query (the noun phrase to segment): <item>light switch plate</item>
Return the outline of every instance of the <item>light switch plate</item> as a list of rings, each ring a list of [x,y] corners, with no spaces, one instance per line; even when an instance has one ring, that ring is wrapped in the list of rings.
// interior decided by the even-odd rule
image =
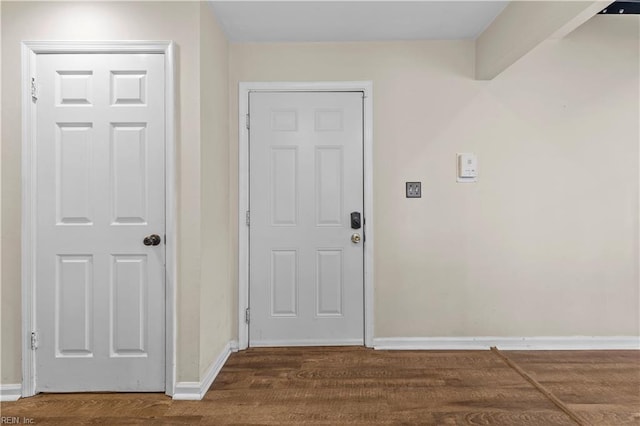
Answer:
[[[421,182],[406,182],[406,198],[421,198]]]

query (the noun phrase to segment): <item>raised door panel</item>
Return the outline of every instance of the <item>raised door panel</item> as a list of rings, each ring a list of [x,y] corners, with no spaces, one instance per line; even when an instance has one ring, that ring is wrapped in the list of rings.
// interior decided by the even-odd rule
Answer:
[[[289,317],[296,317],[298,310],[298,254],[296,250],[273,250],[271,253],[271,278],[270,282],[271,304],[271,316],[278,317],[286,316]]]
[[[147,167],[147,132],[145,123],[111,123],[111,151],[110,156],[111,160],[110,175],[111,182],[112,224],[116,225],[145,224],[147,219],[148,194]]]
[[[92,345],[93,339],[93,289],[94,285],[93,262],[93,257],[89,255],[57,255],[55,287],[55,357],[64,358],[93,357]]]
[[[340,249],[322,249],[317,251],[316,256],[316,316],[323,317],[329,316],[333,317],[342,315],[343,307],[343,251]]]
[[[147,257],[143,255],[114,255],[112,259],[110,306],[111,329],[111,357],[135,357],[146,356],[147,324],[146,324],[148,301]]]
[[[271,150],[270,163],[270,189],[269,194],[271,209],[271,224],[274,226],[294,226],[297,224],[298,210],[298,151],[297,147],[273,147]]]
[[[57,106],[91,106],[93,103],[93,71],[64,71],[60,70],[56,72],[55,85],[55,101]]]
[[[93,166],[93,154],[92,123],[57,123],[55,160],[56,178],[56,224],[61,225],[92,225],[92,201],[93,188],[91,188],[91,173]]]
[[[343,131],[343,119],[344,114],[342,109],[320,109],[315,111],[315,132],[334,131]]]
[[[315,200],[316,210],[317,226],[343,226],[344,173],[343,148],[340,146],[322,146],[315,149],[315,187],[316,195]]]
[[[275,110],[271,112],[271,130],[277,132],[294,132],[298,130],[298,115],[297,110]]]
[[[145,106],[147,102],[147,72],[142,70],[140,71],[111,71],[111,105],[134,105]]]

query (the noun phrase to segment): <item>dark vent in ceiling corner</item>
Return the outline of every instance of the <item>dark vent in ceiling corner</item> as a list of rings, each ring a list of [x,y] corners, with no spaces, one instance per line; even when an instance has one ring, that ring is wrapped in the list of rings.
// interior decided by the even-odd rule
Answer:
[[[614,2],[606,8],[599,13],[602,14],[640,14],[640,0],[633,1],[618,1]]]

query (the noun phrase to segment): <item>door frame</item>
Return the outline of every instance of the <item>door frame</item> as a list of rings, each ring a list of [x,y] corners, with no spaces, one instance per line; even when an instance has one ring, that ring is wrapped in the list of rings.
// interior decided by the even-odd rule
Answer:
[[[249,133],[245,119],[249,112],[249,93],[257,92],[363,92],[363,176],[364,216],[367,222],[362,225],[366,237],[364,248],[364,343],[366,347],[373,347],[374,323],[374,228],[373,205],[373,81],[346,81],[342,82],[239,82],[238,135],[239,133],[238,206],[238,253],[239,257],[238,272],[238,337],[239,349],[247,349],[249,342],[249,325],[245,319],[245,313],[249,306],[249,228],[246,224],[246,213],[249,209]]]
[[[31,349],[31,332],[36,330],[35,278],[36,228],[36,170],[35,155],[37,106],[32,100],[32,78],[36,77],[37,54],[86,54],[109,53],[132,54],[163,54],[165,66],[165,229],[166,236],[165,285],[165,394],[172,396],[175,390],[176,360],[176,302],[177,260],[176,241],[177,220],[175,175],[176,171],[175,142],[175,100],[174,43],[170,41],[26,41],[21,44],[22,62],[22,247],[21,253],[22,291],[22,397],[35,396],[37,377],[35,351]],[[35,95],[37,96],[37,82]]]

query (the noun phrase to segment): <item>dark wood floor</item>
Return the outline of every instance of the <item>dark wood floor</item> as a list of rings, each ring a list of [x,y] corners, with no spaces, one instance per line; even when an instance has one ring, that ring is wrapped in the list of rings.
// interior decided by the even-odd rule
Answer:
[[[323,424],[330,425],[353,424],[422,424],[445,425],[467,424],[480,425],[573,425],[578,424],[609,425],[640,424],[640,351],[596,351],[502,352],[518,368],[564,404],[580,421],[575,420],[496,353],[489,351],[376,351],[359,348],[281,348],[277,349],[254,349],[232,354],[203,401],[174,401],[161,394],[42,394],[16,402],[0,404],[1,415],[33,419],[33,424],[123,424],[127,425],[150,424]]]

